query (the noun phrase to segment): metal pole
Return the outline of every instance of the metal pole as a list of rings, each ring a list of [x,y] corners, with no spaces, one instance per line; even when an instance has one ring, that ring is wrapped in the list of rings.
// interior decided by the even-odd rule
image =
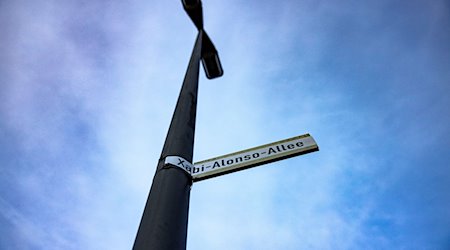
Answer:
[[[187,230],[190,192],[192,181],[192,177],[184,170],[172,164],[166,164],[166,156],[176,156],[182,158],[192,164],[194,140],[198,85],[199,69],[199,62],[201,58],[202,36],[202,30],[200,30],[197,37],[174,113],[156,171],[148,198],[133,247],[134,250],[169,250],[186,249]]]

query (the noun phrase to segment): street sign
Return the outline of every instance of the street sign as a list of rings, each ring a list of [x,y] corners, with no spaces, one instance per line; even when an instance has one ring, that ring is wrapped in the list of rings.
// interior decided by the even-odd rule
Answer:
[[[242,170],[277,161],[319,150],[318,146],[312,136],[307,134],[298,136],[252,148],[229,154],[209,159],[195,163],[193,167],[190,171],[194,182]]]

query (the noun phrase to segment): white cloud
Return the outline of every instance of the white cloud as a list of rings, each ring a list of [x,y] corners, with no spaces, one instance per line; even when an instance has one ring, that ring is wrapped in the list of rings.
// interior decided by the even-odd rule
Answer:
[[[382,201],[378,200],[407,169],[388,169],[387,165],[395,156],[382,158],[372,152],[382,136],[400,130],[402,143],[391,139],[389,146],[402,146],[409,153],[419,152],[424,146],[407,146],[415,139],[407,137],[428,126],[423,122],[412,121],[420,126],[400,126],[411,114],[406,114],[393,125],[389,123],[391,117],[408,108],[417,111],[421,105],[411,103],[410,97],[427,100],[435,112],[426,117],[437,122],[446,102],[438,98],[433,91],[424,94],[412,90],[408,97],[390,100],[397,89],[369,102],[364,100],[377,87],[368,91],[348,90],[345,86],[359,86],[354,82],[365,79],[355,73],[343,78],[332,63],[323,65],[331,57],[333,36],[326,33],[334,28],[335,18],[345,24],[350,10],[340,11],[337,4],[282,2],[277,10],[268,2],[255,7],[237,2],[204,1],[206,28],[220,54],[225,73],[221,79],[207,81],[201,71],[196,141],[194,160],[200,160],[308,132],[318,140],[321,152],[194,184],[192,191],[188,243],[188,249],[345,249],[365,247],[365,243],[378,241],[380,246],[393,246],[389,238],[380,231],[373,239],[365,234],[371,216],[381,217],[394,224],[396,220],[390,212],[383,213],[376,211]],[[158,159],[195,38],[195,30],[179,2],[161,3],[148,2],[36,3],[15,2],[8,5],[1,17],[9,22],[1,52],[7,62],[0,69],[6,72],[2,79],[1,128],[14,135],[17,155],[10,158],[21,158],[20,165],[8,158],[2,159],[8,167],[4,172],[15,181],[19,207],[3,189],[0,201],[0,214],[18,231],[13,240],[41,248],[88,249],[127,249],[132,245]],[[446,130],[443,125],[433,124],[434,131],[425,140],[427,147],[439,143]],[[379,40],[368,44],[370,53],[380,52],[378,45],[389,46],[392,38],[387,34]],[[338,42],[346,49],[353,48],[356,56],[368,56],[361,43],[354,48],[344,40]],[[352,62],[350,69],[359,63],[341,51],[333,63]],[[369,73],[385,73],[374,63],[362,69]],[[405,88],[402,79],[385,78],[399,89]],[[358,29],[372,27],[367,19]],[[34,201],[38,210],[29,211]],[[397,54],[409,54],[406,49]],[[366,9],[371,17],[377,15]],[[417,58],[416,53],[407,58]]]

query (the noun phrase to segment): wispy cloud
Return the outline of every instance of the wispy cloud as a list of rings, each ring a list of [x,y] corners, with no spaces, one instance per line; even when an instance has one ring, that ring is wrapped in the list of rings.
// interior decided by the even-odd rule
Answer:
[[[446,196],[448,172],[448,91],[449,35],[446,29],[449,18],[448,7],[444,1],[433,2],[414,1],[401,8],[388,1],[361,3],[349,1],[339,3],[282,1],[275,6],[272,2],[204,1],[205,25],[219,52],[226,73],[222,78],[208,82],[201,72],[196,141],[194,159],[199,160],[308,132],[318,140],[321,152],[194,184],[192,191],[188,243],[188,249],[376,249],[423,247],[443,248],[447,246],[450,201]],[[62,3],[48,0],[44,3],[11,2],[2,4],[0,19],[5,24],[1,31],[0,98],[0,214],[2,238],[0,247],[7,249],[124,249],[131,248],[195,37],[195,31],[179,2],[163,3],[132,1]]]

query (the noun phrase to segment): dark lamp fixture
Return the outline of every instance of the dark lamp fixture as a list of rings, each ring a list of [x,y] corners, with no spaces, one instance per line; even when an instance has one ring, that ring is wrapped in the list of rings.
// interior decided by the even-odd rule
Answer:
[[[185,10],[197,28],[199,30],[203,29],[203,19],[202,8],[202,4],[200,0],[182,0],[182,3]]]
[[[202,62],[205,73],[208,79],[211,79],[219,77],[223,75],[223,69],[221,65],[217,50],[216,49],[214,45],[205,31],[201,31],[202,39]]]

